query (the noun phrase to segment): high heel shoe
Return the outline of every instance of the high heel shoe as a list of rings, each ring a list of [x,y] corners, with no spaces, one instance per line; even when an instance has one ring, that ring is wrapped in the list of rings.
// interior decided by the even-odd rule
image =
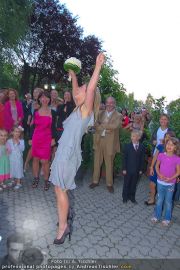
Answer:
[[[59,245],[63,244],[67,236],[69,236],[69,241],[71,241],[71,233],[69,227],[70,226],[67,226],[63,234],[60,239],[56,239],[58,238],[54,239],[53,245],[54,244]]]
[[[39,183],[39,178],[38,177],[34,177],[34,179],[32,185],[33,188],[37,188]]]

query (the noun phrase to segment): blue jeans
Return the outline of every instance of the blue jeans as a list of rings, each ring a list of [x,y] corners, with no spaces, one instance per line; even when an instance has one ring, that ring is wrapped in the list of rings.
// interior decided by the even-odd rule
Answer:
[[[174,201],[179,201],[180,199],[180,182],[176,184],[176,188],[175,192]]]
[[[161,219],[163,206],[165,207],[165,214],[164,219],[169,221],[171,220],[172,212],[172,200],[175,187],[175,185],[171,185],[165,186],[158,183],[157,184],[157,201],[155,209],[155,217],[159,220]]]

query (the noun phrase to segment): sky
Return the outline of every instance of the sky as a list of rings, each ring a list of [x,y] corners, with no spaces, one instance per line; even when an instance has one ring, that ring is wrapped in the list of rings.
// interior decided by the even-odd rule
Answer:
[[[103,41],[103,47],[112,58],[113,62],[113,66],[119,73],[119,82],[123,83],[128,93],[134,92],[135,98],[139,100],[145,100],[149,92],[157,99],[164,95],[169,102],[180,97],[180,18],[179,14],[180,10],[180,0],[99,0],[63,0],[59,2],[66,4],[69,11],[74,15],[79,17],[78,24],[84,28],[84,35],[95,35]]]

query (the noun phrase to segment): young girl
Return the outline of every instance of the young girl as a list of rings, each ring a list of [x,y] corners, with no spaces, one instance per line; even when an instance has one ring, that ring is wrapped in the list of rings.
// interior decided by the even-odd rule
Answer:
[[[155,209],[155,214],[153,218],[150,220],[154,223],[157,223],[160,219],[162,214],[163,202],[164,204],[165,212],[165,216],[163,222],[162,220],[162,225],[167,226],[170,224],[172,212],[172,199],[175,187],[176,179],[179,175],[180,173],[180,161],[179,152],[180,144],[178,139],[174,138],[171,138],[166,142],[165,147],[165,152],[158,155],[156,167],[157,175],[157,184],[158,198],[157,203]]]
[[[164,151],[164,145],[171,137],[175,137],[175,133],[173,131],[169,131],[165,134],[164,138],[165,139],[161,141],[163,142],[156,147],[155,155],[154,155],[151,163],[149,175],[150,175],[149,179],[150,181],[149,186],[150,192],[150,196],[148,200],[146,202],[145,200],[145,205],[150,206],[155,204],[156,184],[157,186],[157,174],[155,166],[156,166],[157,156],[158,158],[159,153],[163,153]]]
[[[6,143],[8,136],[8,134],[6,130],[2,129],[0,129],[0,191],[2,191],[6,188],[5,181],[6,180],[10,178],[10,166],[9,162],[8,149]]]
[[[12,133],[12,138],[8,140],[8,145],[10,153],[9,157],[10,159],[10,176],[16,180],[16,183],[14,189],[17,190],[22,186],[21,181],[22,178],[24,177],[23,172],[23,152],[25,148],[24,141],[22,138],[23,127],[19,126],[18,127],[14,127]]]

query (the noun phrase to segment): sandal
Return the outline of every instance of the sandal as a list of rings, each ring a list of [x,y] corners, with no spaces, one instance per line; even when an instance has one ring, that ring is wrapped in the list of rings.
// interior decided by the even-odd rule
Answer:
[[[143,203],[148,206],[155,205],[155,200],[154,202],[146,201]]]
[[[46,192],[50,187],[50,183],[52,183],[48,180],[45,180],[44,189]]]
[[[155,224],[158,223],[158,219],[156,217],[152,217],[154,218],[151,218],[151,222]]]
[[[1,186],[4,190],[5,189],[7,188],[7,185],[3,183]]]
[[[162,225],[166,227],[169,226],[171,221],[167,220],[163,220],[162,223]]]
[[[32,186],[33,188],[37,188],[37,187],[39,183],[39,178],[35,177],[33,181]]]

